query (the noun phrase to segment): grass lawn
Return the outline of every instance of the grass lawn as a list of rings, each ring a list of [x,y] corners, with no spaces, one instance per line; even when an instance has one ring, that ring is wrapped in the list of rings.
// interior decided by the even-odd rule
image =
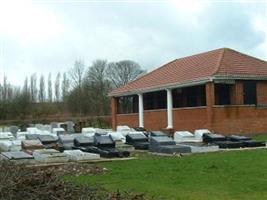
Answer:
[[[267,134],[264,134],[260,135],[252,136],[252,139],[259,140],[267,141]]]
[[[103,187],[108,190],[113,191],[119,190],[146,194],[150,197],[157,199],[211,199],[258,199],[267,199],[267,150],[263,149],[258,150],[238,151],[197,154],[189,156],[185,156],[180,158],[176,157],[141,156],[139,159],[127,161],[120,161],[98,164],[105,167],[110,171],[102,175],[86,175],[77,177],[71,176],[64,177],[67,180],[78,184],[99,187]]]

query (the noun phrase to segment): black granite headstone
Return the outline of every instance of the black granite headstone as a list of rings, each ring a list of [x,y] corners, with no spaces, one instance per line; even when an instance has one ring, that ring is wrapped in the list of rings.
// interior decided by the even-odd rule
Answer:
[[[210,143],[221,141],[226,141],[227,138],[225,136],[218,134],[206,133],[204,134],[203,135],[203,142]]]
[[[126,135],[126,143],[129,144],[133,144],[137,142],[148,142],[148,139],[144,134],[140,133],[133,133]]]
[[[77,147],[83,147],[92,146],[94,143],[94,139],[95,138],[86,136],[80,135],[76,137],[75,137],[74,141],[74,145]]]
[[[245,141],[243,141],[244,147],[262,147],[266,146],[266,142],[264,141],[249,140]]]
[[[228,148],[230,149],[231,148],[240,148],[244,147],[244,146],[243,142],[239,141],[218,141],[213,143],[219,146],[219,148],[225,149]]]
[[[236,135],[232,135],[227,138],[231,141],[244,141],[251,140],[251,138],[249,137]]]
[[[53,143],[57,143],[58,139],[58,138],[53,137],[55,136],[49,135],[39,135],[38,138],[42,143],[44,145],[52,144]]]
[[[108,148],[115,148],[115,142],[110,135],[96,135],[95,134],[94,139],[95,146],[103,148],[103,147]]]

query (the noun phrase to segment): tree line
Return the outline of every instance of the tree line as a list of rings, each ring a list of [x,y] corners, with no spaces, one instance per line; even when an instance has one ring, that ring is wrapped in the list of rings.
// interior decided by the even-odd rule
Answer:
[[[8,77],[4,75],[2,83],[0,86],[0,120],[24,118],[34,117],[32,118],[45,117],[51,115],[93,116],[110,115],[110,100],[107,94],[113,89],[122,86],[144,74],[145,72],[138,63],[130,60],[124,60],[116,62],[109,62],[106,60],[99,59],[92,62],[90,66],[86,66],[82,60],[75,61],[73,66],[67,71],[62,73],[58,72],[53,80],[50,72],[46,77],[44,75],[32,74],[28,77],[26,77],[22,86],[14,86],[8,82]]]

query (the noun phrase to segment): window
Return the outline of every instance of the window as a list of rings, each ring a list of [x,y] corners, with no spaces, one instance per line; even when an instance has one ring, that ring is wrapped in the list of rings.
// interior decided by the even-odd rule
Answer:
[[[215,84],[215,104],[218,105],[230,105],[231,103],[232,86],[231,84]]]
[[[245,81],[243,85],[244,93],[244,104],[255,104],[256,106],[257,102],[257,97],[256,86],[256,82],[254,81]]]
[[[138,111],[138,96],[136,95],[131,95],[133,96],[129,96],[119,97],[118,100],[118,113],[120,114],[137,113]]]
[[[205,85],[200,85],[198,86],[189,87],[183,88],[179,88],[175,89],[172,91],[173,99],[173,106],[174,108],[187,107],[192,107],[205,106],[206,104],[206,92]]]
[[[166,109],[167,105],[167,93],[164,89],[163,91],[152,92],[143,94],[144,106],[144,110],[162,109]]]

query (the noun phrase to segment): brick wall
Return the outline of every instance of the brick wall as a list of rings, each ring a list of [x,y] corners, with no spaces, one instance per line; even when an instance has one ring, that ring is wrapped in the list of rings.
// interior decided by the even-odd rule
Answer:
[[[258,82],[257,85],[257,101],[258,105],[267,105],[267,81],[260,81],[262,82]]]
[[[186,130],[193,131],[198,128],[208,128],[207,125],[206,108],[204,107],[200,107],[202,108],[188,108],[174,109],[173,111],[173,115],[174,129],[177,130]],[[149,130],[160,130],[167,127],[167,114],[166,110],[157,110],[153,111],[145,111],[144,114],[144,124],[146,129]],[[117,114],[117,121],[118,125],[127,125],[131,127],[138,127],[138,114]]]
[[[235,134],[252,134],[267,133],[267,108],[260,108],[253,106],[213,106],[213,119],[212,128],[209,126],[206,113],[206,108],[194,108],[174,109],[173,114],[174,130],[187,130],[192,132],[197,129],[207,128],[214,132],[221,133],[226,135]],[[146,111],[144,114],[145,128],[148,130],[160,130],[167,127],[167,115],[166,111]],[[138,114],[117,114],[117,121],[118,125],[127,125],[131,127],[138,127]]]
[[[130,127],[138,127],[139,125],[138,126],[139,121],[138,117],[138,113],[133,113],[135,114],[118,114],[116,115],[117,121],[117,125],[128,125]]]
[[[214,87],[213,83],[209,83],[206,85],[207,99],[207,107],[173,109],[173,120],[174,130],[188,130],[193,132],[195,129],[206,128],[218,133],[227,134],[252,134],[267,133],[267,81],[261,81],[257,83],[257,100],[258,106],[253,106],[241,105],[243,102],[243,85],[242,81],[237,81],[234,87],[235,93],[233,103],[237,105],[225,106],[214,106],[214,95],[209,94],[214,91]],[[153,111],[144,111],[144,125],[147,130],[160,130],[166,128],[167,124],[167,115],[166,110],[157,110]],[[134,114],[121,114],[113,115],[113,129],[115,125],[127,125],[131,127],[138,127],[138,113]],[[115,100],[112,105],[112,107],[116,105]]]
[[[213,109],[213,131],[220,133],[227,134],[252,134],[267,133],[267,109],[265,108],[260,108],[253,106],[233,106],[223,107],[215,106]]]

